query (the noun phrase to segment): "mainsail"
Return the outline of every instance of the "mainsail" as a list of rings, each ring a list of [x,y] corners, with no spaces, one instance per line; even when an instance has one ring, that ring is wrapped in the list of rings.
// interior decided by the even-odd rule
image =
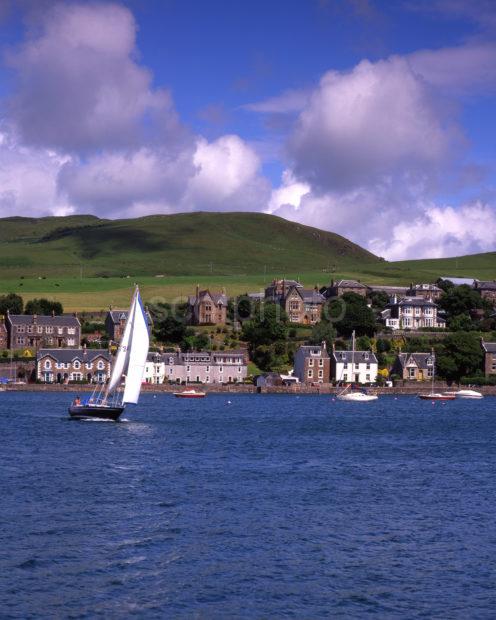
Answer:
[[[114,364],[110,380],[106,391],[107,395],[114,391],[120,384],[123,374],[125,378],[125,386],[122,404],[129,403],[136,404],[138,400],[149,346],[149,335],[146,314],[141,299],[138,288],[136,287],[126,323]]]
[[[137,291],[134,301],[134,309],[130,340],[128,350],[128,358],[126,379],[123,399],[123,403],[127,403],[136,404],[138,401],[146,362],[149,348],[149,337],[146,313],[139,295],[139,291]]]

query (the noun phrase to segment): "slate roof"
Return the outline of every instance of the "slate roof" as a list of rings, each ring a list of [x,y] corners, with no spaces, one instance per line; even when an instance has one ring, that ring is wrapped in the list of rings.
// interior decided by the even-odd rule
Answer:
[[[77,349],[62,348],[58,349],[40,349],[37,353],[37,359],[38,361],[44,357],[49,356],[53,357],[57,362],[66,363],[70,363],[76,360],[78,360],[83,363],[91,362],[100,357],[104,357],[108,361],[110,361],[111,357],[107,349]]]
[[[335,361],[339,363],[378,363],[377,359],[374,353],[369,351],[333,351],[332,356]]]
[[[305,346],[300,346],[297,352],[301,352],[305,357],[312,357],[319,354],[323,358],[329,357],[329,353],[328,353],[327,349],[323,349],[321,345],[303,345]],[[317,351],[317,354],[314,352]]]
[[[355,280],[348,280],[344,279],[339,281],[329,288],[337,287],[344,288],[362,288],[366,290],[367,286]]]
[[[410,365],[414,362],[417,367],[421,369],[425,369],[434,365],[426,363],[431,360],[431,361],[435,362],[435,354],[429,353],[420,353],[416,352],[414,353],[400,353],[397,355],[397,359],[400,364],[402,368],[404,368]]]
[[[368,285],[367,288],[372,292],[383,292],[390,295],[406,295],[408,287],[393,286],[387,285]]]
[[[408,290],[417,291],[424,291],[435,292],[437,293],[442,291],[443,290],[434,284],[427,283],[429,284],[422,283],[424,284],[416,284],[408,289]]]
[[[77,317],[70,315],[17,315],[9,314],[8,318],[13,325],[33,325],[35,324],[45,326],[57,326],[76,327],[80,327],[80,323]]]
[[[429,306],[436,307],[436,305],[433,301],[419,297],[406,297],[394,303],[389,304],[391,307],[396,305],[401,306]]]
[[[211,297],[212,301],[215,305],[220,305],[227,306],[228,302],[228,299],[226,295],[222,293],[212,293],[208,290],[203,290],[198,292],[198,299],[200,300],[208,295]],[[188,304],[192,306],[197,303],[197,295],[193,295],[188,297]]]
[[[492,290],[496,291],[496,281],[476,281],[475,286],[476,289],[483,290]]]
[[[314,289],[299,289],[299,293],[300,293],[305,303],[318,304],[324,304],[325,300],[324,296],[318,291]]]
[[[472,278],[464,278],[445,276],[440,276],[440,279],[451,282],[456,286],[464,285],[473,286],[476,280]]]
[[[115,325],[119,324],[121,320],[127,320],[128,310],[110,310],[108,314],[110,315],[112,321]],[[145,312],[147,319],[148,325],[150,326],[153,324],[150,316],[147,310]]]
[[[183,365],[188,364],[203,365],[208,365],[221,364],[214,358],[225,357],[242,357],[242,364],[246,359],[247,354],[246,350],[240,349],[239,350],[219,351],[193,351],[169,353],[163,353],[161,357],[162,361],[166,364],[169,364],[169,359],[173,357],[173,365]]]
[[[482,342],[482,346],[485,352],[494,353],[496,353],[496,343],[492,343]]]

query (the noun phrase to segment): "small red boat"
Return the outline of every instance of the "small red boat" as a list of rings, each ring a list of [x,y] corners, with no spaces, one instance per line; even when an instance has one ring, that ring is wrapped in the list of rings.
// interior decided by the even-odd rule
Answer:
[[[184,390],[180,392],[174,392],[173,395],[178,398],[202,398],[206,396],[206,393],[202,391],[198,391],[193,389],[188,389],[190,390]]]
[[[420,394],[417,396],[421,399],[426,400],[433,400],[431,401],[440,400],[455,400],[456,396],[454,394],[442,393],[432,393],[428,394]]]

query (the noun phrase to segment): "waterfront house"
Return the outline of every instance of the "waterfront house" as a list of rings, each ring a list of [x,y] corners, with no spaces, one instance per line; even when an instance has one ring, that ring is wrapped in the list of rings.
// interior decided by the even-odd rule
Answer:
[[[331,381],[337,383],[347,383],[366,384],[375,383],[377,379],[378,369],[378,362],[374,353],[369,351],[339,351],[333,350],[330,360],[331,372]]]
[[[80,346],[81,334],[81,325],[78,318],[73,315],[14,315],[7,312],[6,324],[8,335],[8,347],[12,349],[29,348],[39,349],[49,347],[67,347],[72,348]]]
[[[492,377],[496,376],[496,343],[485,342],[481,339],[481,344],[484,354],[484,372],[486,377],[492,376]]]
[[[128,314],[128,310],[119,310],[110,308],[105,319],[105,329],[109,339],[115,342],[119,342],[123,333],[127,319]],[[146,311],[149,333],[154,325],[153,324],[150,314]]]
[[[294,367],[293,376],[297,378],[302,383],[310,384],[315,383],[329,383],[330,371],[330,360],[328,352],[326,348],[326,343],[324,342],[320,345],[300,346],[296,352],[294,358]]]
[[[350,280],[344,279],[336,282],[332,280],[330,285],[323,292],[324,296],[327,298],[339,297],[346,293],[354,293],[361,296],[366,297],[368,290],[367,286],[355,280]]]
[[[496,280],[490,281],[482,281],[476,280],[474,283],[474,289],[481,295],[482,299],[488,300],[492,305],[496,305]]]
[[[394,297],[390,302],[384,311],[381,312],[381,318],[386,326],[394,330],[402,329],[415,330],[420,330],[424,328],[446,328],[446,321],[438,315],[438,307],[433,301],[419,297],[408,297],[401,299]]]
[[[144,369],[143,382],[150,384],[160,384],[164,383],[165,375],[165,364],[160,353],[153,352],[148,354]]]
[[[160,362],[154,360],[155,368],[153,372],[157,382],[218,384],[243,382],[246,378],[248,373],[248,356],[246,350],[231,350],[229,351],[195,351],[168,353],[162,354]]]
[[[431,380],[434,374],[435,362],[435,353],[428,353],[417,352],[413,353],[400,353],[397,355],[390,372],[391,375],[396,375],[403,380],[414,381],[420,381]]]
[[[197,285],[195,295],[188,298],[188,323],[192,325],[225,325],[227,318],[227,313],[228,299],[224,291],[217,293],[212,293],[207,289],[201,291]]]
[[[111,357],[107,349],[93,349],[79,348],[75,349],[63,348],[61,349],[40,349],[37,354],[36,363],[36,374],[37,380],[46,383],[63,383],[76,382],[105,383],[110,376],[111,368]]]

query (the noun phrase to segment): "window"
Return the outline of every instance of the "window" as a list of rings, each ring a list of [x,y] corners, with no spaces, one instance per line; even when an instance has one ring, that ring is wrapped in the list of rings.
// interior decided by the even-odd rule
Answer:
[[[434,371],[432,367],[427,369],[427,376],[430,378],[432,378],[434,374]]]
[[[366,365],[366,370],[370,370],[370,363],[369,361]]]
[[[23,325],[19,326],[18,325],[17,332],[20,333],[25,333],[25,326]]]
[[[308,378],[313,378],[313,371],[314,370],[310,369],[308,371]]]
[[[319,367],[323,367],[324,363],[324,361],[325,360],[321,359],[319,361]]]
[[[409,368],[408,369],[408,378],[410,379],[414,379],[415,377],[415,368],[413,367]]]
[[[76,333],[76,329],[73,327],[67,329],[67,333],[73,335]]]
[[[38,334],[42,334],[43,332],[43,327],[40,325],[38,325],[37,328],[37,332]]]
[[[51,367],[51,362],[50,360],[46,360],[44,365],[46,369],[50,369]]]
[[[210,367],[208,364],[206,367],[206,372],[210,372]]]
[[[75,370],[80,369],[81,365],[81,363],[77,360],[76,360],[73,365]]]
[[[240,365],[238,368],[238,373],[241,373],[242,371],[242,369]]]
[[[346,383],[348,380],[348,375],[346,374],[344,374],[343,379]]]
[[[421,309],[420,307],[416,307],[415,310],[415,316],[420,316],[421,314]]]
[[[67,341],[67,345],[69,346],[73,346],[75,344],[75,340],[72,338],[68,338]]]
[[[52,334],[54,330],[54,328],[50,326],[47,326],[46,329],[46,333],[48,334]]]
[[[207,374],[206,379],[206,383],[209,383],[210,382],[210,378]]]
[[[187,365],[186,370],[188,372],[190,372],[190,365]]]
[[[319,370],[318,372],[318,376],[319,378],[323,378],[323,370]]]
[[[105,366],[104,362],[101,359],[98,363],[97,367],[99,370],[103,370]]]
[[[313,367],[314,364],[314,360],[313,359],[309,359],[308,362],[309,367]]]
[[[58,334],[61,335],[63,334],[63,329],[62,327],[58,327],[57,330]]]
[[[359,368],[359,363],[355,363],[355,369],[358,370]]]
[[[17,338],[17,344],[21,344],[21,345],[25,343],[25,338],[20,336],[19,336]]]
[[[370,374],[366,374],[366,382],[370,382]]]
[[[91,370],[93,366],[94,365],[90,362],[86,362],[85,367],[87,368],[85,369]]]
[[[75,372],[71,373],[71,380],[74,381],[81,381],[82,379],[82,374],[78,372]]]
[[[223,372],[223,368],[221,365],[219,368],[219,372],[222,373]]]
[[[31,325],[27,327],[27,333],[32,334],[34,329],[32,325]]]

